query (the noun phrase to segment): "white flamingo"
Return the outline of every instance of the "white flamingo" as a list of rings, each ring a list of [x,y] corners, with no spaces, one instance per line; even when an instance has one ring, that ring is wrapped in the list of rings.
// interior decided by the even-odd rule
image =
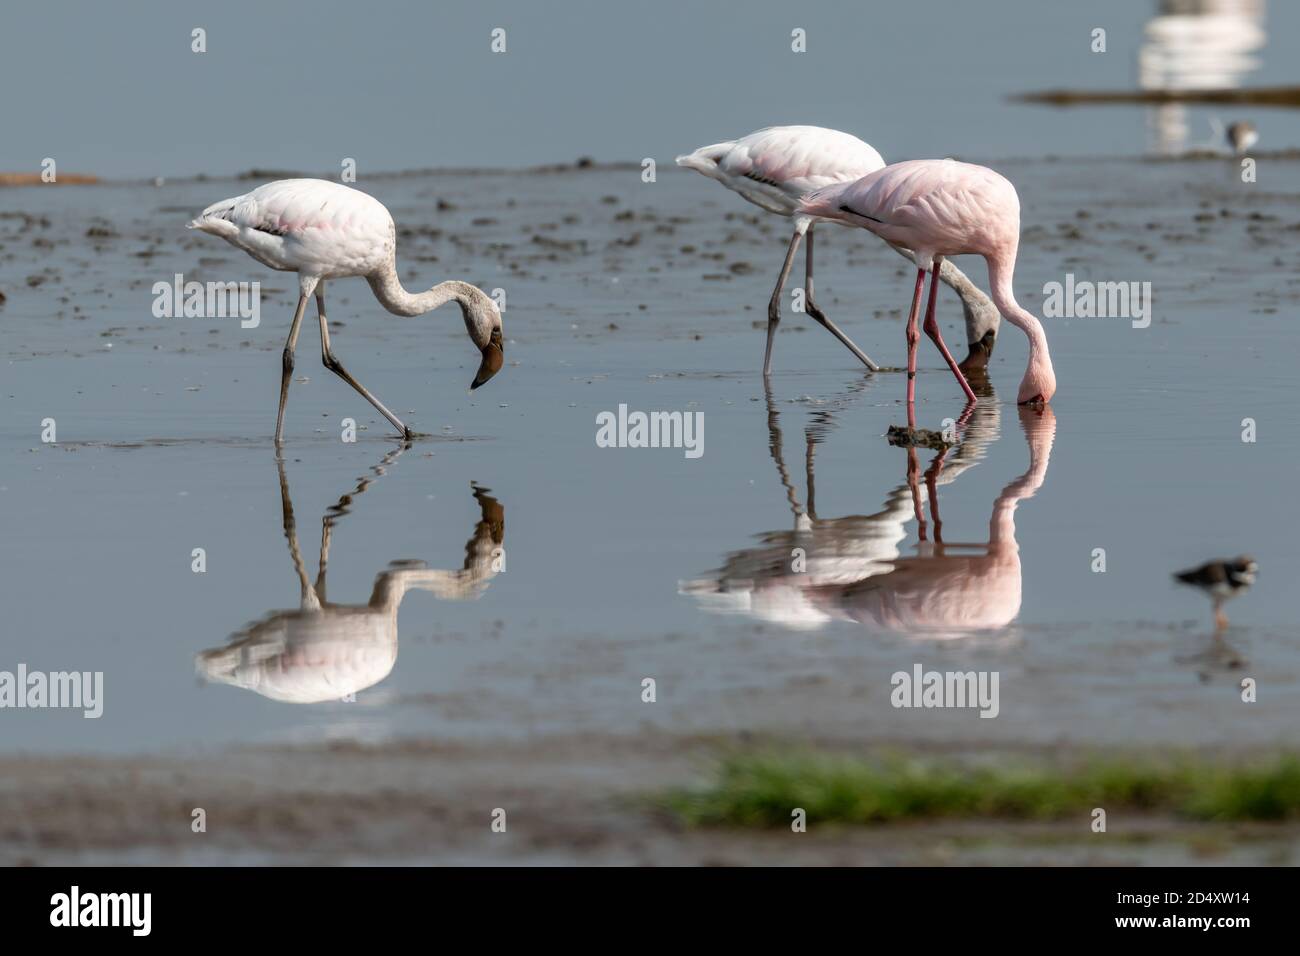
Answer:
[[[886,166],[875,148],[848,133],[812,126],[781,126],[762,129],[733,141],[717,143],[676,158],[677,164],[701,172],[767,211],[794,219],[794,230],[778,281],[769,301],[767,339],[763,372],[770,375],[774,335],[780,320],[780,300],[802,237],[807,236],[805,279],[805,312],[839,339],[866,366],[874,372],[878,367],[813,302],[813,225],[824,220],[799,209],[802,197],[825,186],[853,182]],[[960,294],[965,314],[969,352],[961,367],[969,371],[986,367],[1001,319],[992,302],[957,268],[946,261],[941,268],[941,279]],[[915,262],[913,253],[895,246],[898,253]]]
[[[273,612],[231,636],[226,645],[201,652],[195,661],[198,672],[209,680],[249,689],[271,699],[291,703],[313,703],[339,699],[377,684],[392,672],[398,652],[398,612],[405,595],[412,590],[425,590],[444,600],[478,600],[495,577],[503,559],[504,508],[484,487],[472,486],[481,515],[466,545],[462,569],[428,569],[422,562],[396,561],[376,577],[369,601],[363,605],[328,602],[326,580],[334,524],[350,509],[376,478],[367,476],[327,511],[323,519],[318,573],[314,583],[310,580],[301,552],[283,458],[277,460],[282,503],[283,529],[300,586],[300,608]],[[410,444],[405,444],[389,454],[372,471],[377,478]]]
[[[486,383],[504,364],[501,313],[491,298],[471,283],[454,280],[442,282],[423,293],[411,294],[402,287],[395,266],[395,223],[384,205],[369,195],[337,183],[313,179],[293,179],[270,182],[246,194],[212,204],[188,226],[221,237],[272,269],[298,272],[300,295],[282,357],[282,377],[275,441],[282,443],[284,412],[298,334],[308,299],[315,293],[319,317],[323,363],[369,401],[408,440],[414,435],[392,412],[346,370],[331,350],[324,304],[325,280],[355,276],[366,278],[379,302],[391,313],[410,317],[426,313],[453,299],[460,305],[469,335],[483,357],[470,389]]]

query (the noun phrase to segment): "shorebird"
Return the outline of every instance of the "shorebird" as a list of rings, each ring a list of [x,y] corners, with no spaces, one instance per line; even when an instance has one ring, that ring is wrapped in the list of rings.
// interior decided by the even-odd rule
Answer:
[[[1246,591],[1254,582],[1258,567],[1256,562],[1248,556],[1241,556],[1230,560],[1214,560],[1192,569],[1176,572],[1173,576],[1177,581],[1195,587],[1212,599],[1216,628],[1220,632],[1228,627],[1228,622],[1222,606],[1228,600]]]
[[[478,388],[499,371],[503,363],[502,319],[496,303],[478,288],[464,281],[447,280],[422,293],[411,294],[400,285],[395,262],[395,224],[385,205],[367,194],[334,182],[313,179],[293,179],[270,182],[246,194],[214,203],[187,226],[218,236],[272,269],[298,272],[300,294],[282,357],[282,375],[275,441],[282,444],[284,412],[301,321],[309,298],[314,294],[318,310],[323,364],[361,394],[408,440],[415,436],[397,417],[344,368],[331,349],[324,303],[325,282],[333,278],[365,277],[379,302],[391,313],[404,316],[422,315],[454,299],[460,307],[470,338],[481,351],[482,361],[470,388]]]
[[[1228,144],[1238,156],[1244,155],[1259,141],[1259,134],[1254,124],[1249,121],[1239,121],[1231,124],[1226,128],[1225,135]]]
[[[915,428],[914,410],[919,308],[926,271],[933,273],[923,329],[937,347],[971,403],[976,401],[975,393],[945,345],[935,318],[937,283],[934,277],[946,256],[968,253],[983,255],[987,263],[991,296],[1001,315],[1022,330],[1029,338],[1029,362],[1017,394],[1018,404],[1047,404],[1055,393],[1056,381],[1042,323],[1015,301],[1012,282],[1020,232],[1019,199],[1011,182],[989,168],[950,160],[917,160],[893,164],[851,183],[822,188],[803,199],[799,212],[864,228],[891,243],[914,250],[919,265],[906,331],[908,350],[907,402],[910,428]]]
[[[765,128],[735,140],[717,143],[676,158],[677,164],[695,170],[715,180],[759,207],[794,220],[794,229],[781,272],[769,302],[767,335],[763,372],[770,375],[774,335],[779,324],[782,293],[802,238],[806,235],[804,311],[835,336],[871,371],[879,368],[816,305],[813,299],[813,227],[820,218],[800,212],[799,201],[808,193],[823,186],[854,181],[885,166],[880,154],[866,142],[841,131],[811,126],[783,126]],[[971,369],[986,367],[1000,325],[997,311],[989,300],[964,274],[949,262],[942,267],[941,278],[958,292],[963,304],[970,352],[962,365]],[[894,247],[905,258],[914,259],[908,250]]]
[[[300,608],[275,612],[231,636],[227,645],[201,652],[196,659],[197,671],[206,679],[247,689],[280,702],[309,703],[338,700],[377,684],[393,670],[398,650],[397,611],[406,593],[414,588],[432,592],[438,599],[473,600],[481,596],[497,573],[503,555],[504,509],[486,488],[472,487],[482,515],[469,539],[463,568],[456,570],[429,569],[421,562],[397,561],[378,574],[367,605],[335,604],[326,599],[327,567],[334,523],[349,512],[355,500],[410,444],[406,444],[389,454],[332,507],[323,516],[318,573],[314,583],[309,579],[300,548],[283,460],[277,459],[280,477],[283,528],[300,586]]]

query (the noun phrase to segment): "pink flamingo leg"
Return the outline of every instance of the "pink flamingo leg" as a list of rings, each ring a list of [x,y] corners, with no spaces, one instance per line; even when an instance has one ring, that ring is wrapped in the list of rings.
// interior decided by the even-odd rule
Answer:
[[[942,523],[939,512],[939,506],[937,486],[937,480],[947,455],[947,450],[937,453],[925,474],[925,480],[930,500],[930,510],[933,527],[934,544],[943,544],[942,537]]]
[[[906,335],[908,346],[907,386],[906,403],[909,432],[916,432],[915,403],[915,385],[917,350],[920,336],[918,329],[919,309],[924,283],[925,270],[918,270],[917,281],[906,327]]]
[[[938,323],[935,317],[940,270],[942,263],[942,257],[936,254],[933,258],[931,284],[924,326],[924,330],[936,345],[971,403],[977,402],[976,396],[958,365],[943,341]]]
[[[927,538],[927,528],[925,515],[920,499],[919,481],[918,481],[920,470],[915,446],[909,446],[907,450],[908,456],[907,479],[913,503],[914,515],[918,525],[918,540],[924,542]]]

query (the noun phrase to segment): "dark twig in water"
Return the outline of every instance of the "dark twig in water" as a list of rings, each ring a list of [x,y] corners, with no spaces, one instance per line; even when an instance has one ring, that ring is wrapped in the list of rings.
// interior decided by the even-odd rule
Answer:
[[[1300,85],[1239,89],[1205,90],[1117,90],[1113,91],[1053,90],[1017,94],[1009,97],[1014,101],[1060,106],[1103,104],[1166,104],[1171,103],[1272,106],[1277,107],[1300,107]]]

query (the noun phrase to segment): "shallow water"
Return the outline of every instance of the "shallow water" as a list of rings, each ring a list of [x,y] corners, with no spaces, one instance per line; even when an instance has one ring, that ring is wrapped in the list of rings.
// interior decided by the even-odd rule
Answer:
[[[769,397],[759,374],[766,300],[787,238],[785,227],[696,175],[671,171],[644,185],[636,168],[549,174],[407,176],[362,182],[395,213],[403,280],[414,289],[451,276],[506,290],[506,368],[480,392],[465,393],[478,361],[454,309],[411,320],[386,315],[359,279],[330,284],[334,349],[352,371],[416,429],[433,434],[395,455],[382,418],[320,365],[309,315],[289,400],[283,476],[306,581],[315,583],[323,520],[331,513],[326,600],[337,605],[322,628],[282,615],[245,648],[245,662],[268,658],[311,696],[360,688],[354,701],[293,704],[196,676],[196,660],[272,614],[298,611],[304,589],[286,535],[281,476],[269,438],[294,285],[217,240],[183,230],[192,212],[250,185],[231,181],[10,192],[0,234],[5,416],[0,420],[0,531],[5,541],[3,669],[104,671],[105,716],[87,721],[76,711],[8,711],[0,725],[5,751],[144,751],[237,743],[414,736],[462,741],[592,733],[759,731],[865,741],[1295,743],[1300,665],[1293,600],[1297,412],[1292,391],[1300,258],[1300,162],[1263,157],[1259,184],[1241,185],[1228,162],[1001,162],[1022,195],[1024,232],[1016,292],[1037,311],[1045,281],[1079,278],[1151,281],[1156,314],[1146,330],[1123,319],[1046,320],[1061,391],[1045,415],[1013,406],[1026,351],[1023,335],[1006,326],[990,369],[993,388],[968,424],[964,443],[931,472],[935,452],[916,452],[917,498],[908,485],[909,454],[883,438],[903,418],[901,374],[865,374],[840,345],[801,315],[784,318]],[[865,233],[819,231],[818,303],[883,365],[903,362],[902,312],[912,283],[904,263]],[[1001,672],[1001,714],[893,709],[889,675],[914,666]],[[262,325],[242,330],[235,319],[154,319],[151,286],[179,271],[188,278],[263,282]],[[596,414],[618,408],[704,412],[706,450],[597,448]],[[1256,588],[1227,608],[1234,628],[1211,656],[1209,603],[1169,580],[1174,569],[1246,550],[1262,565]],[[923,340],[918,423],[934,429],[962,412],[961,391]],[[359,612],[394,560],[433,568],[400,602],[396,647],[381,615]],[[788,575],[779,557],[810,540],[810,574]],[[962,341],[961,313],[949,292],[940,308],[948,342]],[[1259,704],[1238,701],[1240,677],[1259,680]],[[367,426],[353,445],[339,440],[345,416]],[[43,418],[57,420],[58,444],[41,444]],[[658,703],[640,701],[644,677],[656,678]],[[191,572],[192,549],[206,549],[207,572]],[[1107,572],[1092,573],[1094,548],[1106,549]],[[1257,421],[1258,441],[1241,441],[1245,417]],[[298,634],[281,659],[274,635]],[[934,498],[947,550],[935,544]],[[982,263],[958,261],[983,285]]]

